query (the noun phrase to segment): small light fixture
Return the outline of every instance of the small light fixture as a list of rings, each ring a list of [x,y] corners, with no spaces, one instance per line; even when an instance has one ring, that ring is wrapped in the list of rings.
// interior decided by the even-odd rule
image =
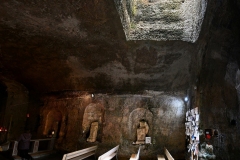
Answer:
[[[188,101],[188,97],[185,97],[184,100],[186,103]]]
[[[4,127],[0,127],[0,132],[7,132],[7,129]]]

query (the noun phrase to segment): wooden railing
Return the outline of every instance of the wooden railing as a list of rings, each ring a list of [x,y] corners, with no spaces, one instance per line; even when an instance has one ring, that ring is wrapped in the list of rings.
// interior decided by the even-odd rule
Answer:
[[[53,150],[54,145],[55,141],[55,138],[50,138],[46,139],[35,139],[30,141],[30,149],[29,153],[31,153],[29,154],[43,151]],[[12,151],[12,156],[16,156],[18,153],[18,142],[16,141],[11,141],[9,149],[13,150]]]

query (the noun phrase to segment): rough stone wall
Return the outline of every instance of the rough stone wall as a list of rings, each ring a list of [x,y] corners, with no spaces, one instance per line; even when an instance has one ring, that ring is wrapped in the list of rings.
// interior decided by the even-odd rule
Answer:
[[[197,100],[195,105],[200,107],[200,129],[217,129],[219,133],[218,137],[213,138],[208,142],[214,146],[214,154],[218,157],[215,159],[234,160],[239,159],[239,143],[240,138],[239,121],[239,104],[238,100],[239,94],[237,90],[237,73],[239,66],[239,54],[240,50],[239,45],[239,31],[236,29],[239,28],[239,12],[237,12],[237,4],[233,1],[219,1],[216,6],[209,5],[213,7],[207,9],[207,13],[205,27],[212,24],[208,32],[204,33],[204,37],[212,37],[206,44],[206,46],[202,54],[202,68],[199,77],[196,81],[197,87]],[[201,142],[208,141],[202,135]],[[234,124],[232,120],[235,120],[236,123]]]
[[[42,92],[46,92],[66,90],[77,90],[86,91],[99,90],[131,92],[140,91],[145,89],[152,90],[184,90],[188,87],[191,77],[191,56],[197,53],[197,45],[179,41],[167,41],[163,42],[149,41],[126,41],[120,19],[113,1],[105,0],[100,1],[98,0],[68,1],[55,1],[5,1],[0,8],[0,34],[2,38],[0,39],[1,47],[0,53],[1,57],[2,74],[8,77],[10,73],[31,90]]]
[[[240,140],[239,119],[239,111],[238,94],[235,86],[230,85],[229,82],[225,81],[224,78],[225,75],[220,73],[217,74],[215,69],[211,68],[205,70],[205,74],[209,74],[207,80],[203,80],[202,85],[204,86],[200,87],[198,98],[200,99],[199,105],[200,107],[201,124],[200,126],[202,130],[207,129],[217,129],[220,135],[211,139],[210,142],[214,147],[214,152],[218,159],[238,159],[239,155],[239,143],[236,143]],[[219,69],[225,70],[225,64],[212,60],[208,62],[210,63]],[[232,124],[232,120],[236,121],[236,124]],[[206,141],[202,136],[202,142]]]
[[[0,127],[6,127],[8,126],[3,126],[4,124],[4,113],[6,109],[7,97],[7,93],[6,89],[7,89],[6,85],[0,81]],[[0,143],[4,143],[2,142],[6,141],[6,134],[8,133],[4,132],[0,132]]]
[[[41,124],[39,127],[38,132],[38,136],[48,137],[47,136],[48,132],[50,128],[44,128],[48,125],[47,122],[48,114],[52,111],[57,111],[61,113],[62,117],[61,121],[61,125],[59,133],[59,138],[56,145],[57,148],[62,148],[66,150],[75,150],[79,148],[77,148],[78,140],[79,137],[82,133],[82,126],[83,116],[85,108],[91,101],[90,97],[88,96],[83,96],[79,98],[69,98],[65,97],[61,98],[52,98],[52,97],[44,99],[44,105],[41,109],[40,112],[41,120]]]
[[[125,95],[117,95],[95,94],[94,98],[89,95],[82,95],[81,98],[77,97],[67,98],[49,98],[45,99],[45,104],[41,111],[41,115],[43,116],[42,125],[39,129],[39,134],[45,134],[44,129],[48,113],[53,110],[57,110],[61,112],[63,117],[68,117],[66,121],[61,126],[60,132],[63,132],[58,139],[56,144],[56,148],[65,150],[72,151],[94,145],[99,145],[97,153],[99,155],[105,152],[111,148],[119,144],[120,145],[119,156],[122,157],[129,157],[136,152],[139,146],[131,144],[137,140],[136,130],[139,125],[139,122],[142,118],[146,120],[149,126],[149,131],[148,135],[152,138],[152,145],[144,145],[141,153],[141,157],[156,158],[152,156],[163,153],[163,146],[167,147],[174,157],[184,158],[185,146],[185,129],[184,125],[186,106],[183,100],[184,94],[182,93],[172,93],[156,92],[159,94]],[[84,120],[84,116],[86,109],[89,105],[93,106],[94,103],[97,107],[102,107],[103,114],[98,114],[102,118],[99,127],[97,139],[97,142],[92,143],[86,142],[88,136],[87,133],[83,133],[86,127],[86,120]],[[86,110],[90,115],[90,109]]]
[[[15,81],[7,79],[2,79],[3,83],[6,85],[8,94],[7,99],[5,110],[3,114],[4,118],[4,125],[8,130],[7,134],[7,139],[10,140],[14,140],[19,137],[19,136],[24,130],[25,125],[26,127],[26,121],[27,117],[29,97],[28,96],[28,91],[25,86]]]

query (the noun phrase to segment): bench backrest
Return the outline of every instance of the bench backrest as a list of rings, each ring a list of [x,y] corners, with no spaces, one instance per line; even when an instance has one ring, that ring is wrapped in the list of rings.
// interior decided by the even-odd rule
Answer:
[[[174,159],[166,148],[164,146],[164,152],[166,156],[168,159],[169,160],[174,160]]]
[[[141,148],[140,146],[137,154],[136,159],[137,160],[139,160],[140,154],[140,148]]]
[[[10,144],[12,142],[8,141],[7,142],[1,145],[0,148],[3,150],[1,151],[5,151],[9,150]]]
[[[116,155],[119,148],[119,145],[115,147],[110,150],[99,157],[98,160],[104,160],[106,158],[112,156],[110,157],[114,157]]]
[[[62,160],[68,160],[81,155],[91,152],[96,151],[97,147],[98,146],[94,146],[80,150],[76,151],[66,154],[65,153]]]
[[[16,156],[18,153],[18,141],[11,141],[10,148],[11,150],[12,148],[12,156]]]

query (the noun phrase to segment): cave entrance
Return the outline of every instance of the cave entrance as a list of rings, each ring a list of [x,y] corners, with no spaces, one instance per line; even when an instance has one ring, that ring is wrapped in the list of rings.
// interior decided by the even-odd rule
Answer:
[[[59,138],[59,134],[61,126],[62,120],[62,114],[59,110],[53,109],[55,110],[52,110],[48,113],[45,127],[45,134],[46,132],[48,137],[52,137]]]

